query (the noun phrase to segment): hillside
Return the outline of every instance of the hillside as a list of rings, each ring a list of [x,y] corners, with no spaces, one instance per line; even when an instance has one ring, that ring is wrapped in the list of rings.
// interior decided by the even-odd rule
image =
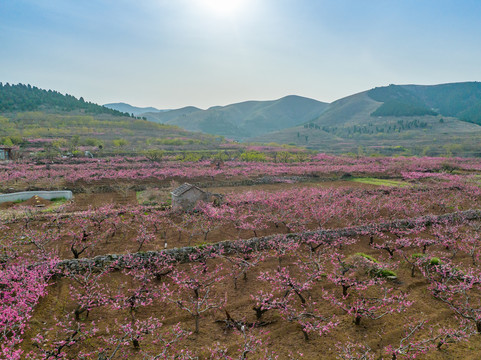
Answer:
[[[383,103],[382,105],[375,110],[370,116],[412,116],[437,115],[437,112],[430,108],[418,97],[410,91],[402,86],[391,85],[386,87],[375,88],[367,92],[368,96],[375,101]]]
[[[341,99],[332,103],[327,110],[314,120],[295,127],[251,138],[250,141],[289,143],[299,145],[318,150],[332,152],[353,152],[366,151],[370,153],[432,155],[481,155],[481,150],[478,145],[481,138],[481,128],[478,124],[481,118],[481,83],[459,83],[432,86],[410,85],[392,85],[385,87],[376,88]]]
[[[327,108],[328,104],[299,96],[287,96],[281,99],[270,101],[249,101],[223,106],[218,106],[203,110],[191,107],[160,113],[149,113],[141,114],[149,120],[162,123],[180,126],[188,130],[227,136],[238,140],[294,126],[316,118]]]
[[[367,93],[372,99],[384,103],[372,114],[375,116],[397,116],[434,115],[439,114],[445,116],[456,117],[463,121],[481,124],[481,114],[479,111],[481,107],[481,83],[475,82],[466,82],[464,83],[454,83],[428,86],[414,85],[391,85],[387,87],[379,87],[371,90]]]
[[[456,117],[463,121],[472,122],[477,124],[481,124],[481,83],[477,82],[466,82],[462,83],[453,83],[429,86],[409,85],[403,87],[414,94],[427,105],[444,116],[451,116]]]
[[[64,95],[56,91],[40,89],[34,86],[21,84],[11,85],[9,83],[3,84],[0,81],[0,112],[13,112],[24,111],[47,110],[55,110],[64,112],[78,110],[88,113],[97,114],[109,114],[117,116],[131,116],[120,111],[107,108],[91,102],[87,102],[81,97],[78,99],[71,95],[67,94]]]
[[[150,112],[157,112],[166,111],[164,110],[160,110],[156,108],[152,107],[139,107],[133,106],[129,104],[121,102],[117,103],[111,103],[105,104],[102,106],[125,113],[132,114],[135,116],[139,116],[143,113]]]
[[[30,85],[12,85],[6,84],[0,86],[0,145],[17,146],[39,156],[54,156],[66,154],[84,154],[84,150],[89,150],[96,156],[106,156],[113,153],[134,155],[151,148],[157,149],[174,150],[216,149],[222,138],[200,133],[194,133],[173,125],[154,123],[114,110],[68,95],[63,95],[55,91],[39,89]]]
[[[216,149],[222,139],[219,135],[242,141],[288,144],[325,152],[342,153],[346,152],[391,155],[438,155],[481,156],[481,83],[471,82],[428,86],[416,85],[392,85],[376,88],[346,97],[329,104],[298,96],[290,96],[270,101],[247,101],[224,106],[217,106],[204,110],[191,106],[175,110],[161,111],[154,108],[137,108],[125,103],[109,104],[121,110],[115,110],[51,90],[43,90],[30,85],[0,84],[0,144],[13,145],[24,143],[26,139],[49,139],[58,143],[60,147],[67,148],[73,136],[77,145],[92,145],[136,153],[147,148],[180,149]],[[133,117],[128,113],[138,114],[143,117]]]

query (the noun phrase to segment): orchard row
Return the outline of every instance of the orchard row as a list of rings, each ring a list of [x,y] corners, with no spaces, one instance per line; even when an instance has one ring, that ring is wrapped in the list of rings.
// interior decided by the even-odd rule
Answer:
[[[297,358],[299,354],[280,353],[269,332],[285,326],[294,331],[286,341],[308,349],[310,344],[328,344],[332,349],[324,349],[326,357],[343,359],[378,358],[380,350],[385,359],[411,358],[442,349],[451,343],[466,340],[481,331],[481,269],[479,265],[481,251],[480,224],[460,217],[457,221],[418,226],[408,229],[394,228],[389,232],[374,231],[366,236],[329,240],[312,234],[299,241],[280,235],[271,239],[267,251],[253,251],[241,240],[237,240],[234,253],[229,254],[204,246],[191,256],[188,264],[177,264],[167,255],[143,258],[125,256],[121,268],[115,263],[103,269],[87,268],[80,272],[57,267],[58,259],[40,249],[24,255],[15,241],[3,250],[0,289],[1,304],[0,337],[3,357],[11,359],[186,359],[209,358],[216,359],[277,358]],[[368,330],[384,323],[404,323],[405,331],[378,350],[372,350],[379,345],[372,337],[367,343],[360,337],[338,344],[331,342],[345,332],[356,337],[360,326]],[[450,313],[443,321],[433,322],[419,311],[426,302]],[[68,288],[54,314],[41,312],[42,301],[51,301],[59,288]],[[414,281],[424,283],[424,299],[410,285]],[[228,347],[213,340],[225,338],[236,344]],[[194,351],[191,343],[204,343],[209,344]],[[355,252],[362,247],[366,252]]]
[[[60,258],[90,257],[110,252],[123,253],[176,247],[276,234],[365,225],[435,213],[440,214],[470,209],[481,200],[481,188],[475,185],[462,183],[441,183],[395,188],[362,189],[309,187],[272,192],[260,191],[225,194],[222,204],[201,203],[191,212],[176,211],[171,208],[163,208],[148,206],[132,206],[116,208],[112,205],[86,211],[67,214],[60,212],[44,215],[26,212],[9,223],[0,226],[3,241],[22,243],[25,249],[41,251],[50,256],[51,253]]]
[[[160,181],[176,178],[188,179],[201,178],[213,178],[217,177],[230,178],[240,177],[249,179],[261,176],[283,176],[287,175],[306,176],[338,177],[347,174],[359,176],[403,177],[408,180],[429,177],[434,177],[449,180],[461,178],[452,174],[453,170],[468,172],[473,172],[481,170],[481,161],[477,159],[412,158],[356,158],[319,154],[307,162],[284,163],[227,161],[217,166],[208,161],[190,162],[167,161],[161,162],[150,162],[145,157],[129,158],[85,159],[81,161],[68,159],[59,159],[57,163],[47,164],[40,164],[27,161],[4,164],[0,164],[0,180],[4,186],[13,185],[19,182],[26,182],[30,184],[34,181],[48,179],[51,184],[62,180],[73,184],[77,181],[92,182],[104,180],[156,180]]]

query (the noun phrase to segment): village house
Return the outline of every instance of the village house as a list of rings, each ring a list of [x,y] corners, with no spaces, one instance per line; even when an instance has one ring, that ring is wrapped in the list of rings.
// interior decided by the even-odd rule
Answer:
[[[0,147],[0,161],[3,160],[11,160],[13,159],[12,154],[12,148],[1,146]]]
[[[178,187],[171,192],[172,198],[172,208],[175,210],[182,210],[186,211],[191,210],[196,206],[199,201],[209,202],[214,198],[220,200],[222,196],[218,194],[214,194],[205,191],[189,183],[185,183]]]

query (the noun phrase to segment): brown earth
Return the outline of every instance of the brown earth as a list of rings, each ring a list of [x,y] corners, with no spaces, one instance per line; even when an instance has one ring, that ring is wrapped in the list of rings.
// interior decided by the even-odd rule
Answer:
[[[428,321],[428,325],[421,335],[425,337],[430,327],[447,326],[459,326],[453,312],[448,306],[433,298],[427,287],[427,282],[418,274],[413,278],[410,273],[410,266],[399,256],[390,261],[384,252],[370,248],[368,238],[362,237],[356,244],[343,248],[345,255],[363,252],[392,265],[398,276],[398,280],[385,285],[394,290],[408,293],[414,305],[401,314],[389,315],[377,320],[363,320],[359,326],[354,325],[352,317],[324,303],[326,313],[338,317],[339,325],[326,335],[312,337],[309,341],[305,341],[298,325],[286,321],[273,311],[267,312],[262,319],[269,325],[250,331],[262,338],[265,346],[280,355],[280,359],[287,359],[287,354],[301,352],[304,359],[335,359],[338,354],[336,344],[348,341],[366,344],[376,353],[377,359],[381,359],[381,349],[388,344],[397,344],[404,335],[403,326],[412,319]],[[256,321],[252,307],[254,303],[250,295],[266,289],[266,284],[256,278],[262,271],[274,271],[278,263],[278,257],[271,257],[248,273],[247,281],[239,280],[238,289],[234,289],[231,276],[216,285],[215,293],[223,297],[227,293],[228,300],[226,309],[234,319],[252,322]],[[49,289],[49,294],[40,301],[30,322],[31,327],[25,334],[22,349],[31,350],[35,347],[29,339],[46,328],[54,326],[53,314],[58,315],[74,312],[75,304],[70,297],[70,286],[75,283],[65,277],[53,282]],[[200,335],[192,335],[179,345],[199,353],[202,359],[210,358],[203,349],[219,342],[228,348],[231,356],[235,355],[237,346],[242,343],[241,337],[223,326],[221,321],[225,319],[225,313],[218,309],[201,319]],[[193,329],[194,323],[191,317],[171,304],[155,301],[150,305],[139,309],[135,318],[147,318],[151,316],[161,318],[166,328],[181,321],[184,328]],[[475,335],[467,342],[444,345],[441,349],[418,358],[447,360],[456,359],[481,359],[480,335]],[[89,206],[97,207],[109,204],[136,204],[136,193],[132,191],[127,193],[89,193],[76,195],[71,210],[86,210]],[[251,186],[222,187],[209,187],[208,191],[222,193],[258,190],[273,191],[304,186],[372,188],[377,186],[345,181],[293,184],[267,184]],[[85,350],[95,350],[102,345],[98,336],[106,335],[105,328],[116,328],[115,319],[129,315],[126,311],[99,308],[91,311],[85,322],[96,321],[99,325],[100,333],[85,344]],[[135,251],[135,245],[128,238],[132,235],[127,231],[106,244],[102,244],[96,250],[99,254],[116,252]],[[232,227],[226,226],[208,234],[208,242],[215,242],[231,238],[248,238],[254,235],[247,231],[240,234]],[[116,290],[123,283],[134,287],[133,281],[120,272],[113,272],[107,278],[104,286]],[[184,246],[202,242],[202,238],[188,240],[187,235],[179,239],[176,232],[167,235],[169,247]],[[341,291],[326,281],[322,281],[311,293],[315,296],[323,288],[337,292]],[[163,239],[144,246],[143,250],[158,250],[163,248]],[[259,236],[287,231],[283,228],[271,227],[258,233]],[[284,258],[282,264],[295,269],[291,258]],[[61,257],[72,258],[67,247],[60,251]],[[142,343],[140,348],[153,350],[156,346],[150,343]],[[459,257],[458,262],[467,263],[470,259]],[[211,266],[222,260],[209,260]],[[163,280],[151,286],[160,288]],[[342,222],[331,227],[346,226]],[[75,351],[70,354],[71,358],[76,358]],[[262,359],[262,356],[255,356],[251,359]],[[263,330],[268,334],[259,334]],[[132,359],[141,359],[133,355]]]
[[[206,188],[207,191],[215,193],[226,194],[232,192],[243,192],[260,190],[263,191],[278,191],[291,189],[295,189],[301,187],[310,187],[333,188],[373,189],[380,186],[358,182],[342,180],[337,180],[333,181],[306,182],[300,183],[286,183],[266,184],[243,186],[232,186],[210,187]]]
[[[49,205],[53,203],[52,202],[43,198],[40,197],[36,195],[31,198],[20,204],[24,206],[44,207]]]
[[[282,224],[275,225],[271,224],[265,229],[239,231],[233,224],[225,224],[212,229],[207,235],[196,232],[183,231],[182,233],[172,228],[166,230],[165,234],[158,235],[155,239],[143,245],[140,251],[154,251],[164,249],[166,243],[168,248],[199,245],[209,243],[214,243],[226,240],[246,239],[259,236],[266,236],[276,234],[284,234],[292,232]],[[134,205],[138,203],[135,191],[128,191],[128,194],[110,192],[104,193],[84,193],[74,195],[74,200],[63,209],[68,213],[73,213],[103,206],[112,205]],[[120,227],[114,236],[97,244],[93,251],[84,253],[79,257],[89,257],[112,253],[125,253],[138,251],[138,245],[134,240],[137,231],[131,226],[136,224],[134,219],[124,215],[125,225]],[[333,187],[360,188],[371,189],[379,186],[374,185],[341,180],[329,182],[292,184],[267,184],[248,186],[207,188],[208,191],[224,194],[234,191],[239,193],[258,190],[267,191],[275,191],[303,187]],[[336,228],[352,226],[351,218],[334,219],[326,224],[325,228]],[[67,243],[60,247],[56,244],[51,244],[59,250],[59,257],[64,258],[73,258],[70,247]],[[450,211],[442,207],[434,206],[424,214],[418,214],[418,216],[429,214],[442,214]],[[170,196],[170,192],[160,188],[157,194],[159,201],[164,203]],[[12,230],[21,229],[23,222],[11,225]],[[307,225],[309,230],[315,230],[319,227],[315,223]],[[42,223],[32,222],[32,226],[40,228]],[[182,219],[178,217],[173,219],[175,223],[180,223]],[[465,209],[471,208],[468,203]],[[66,243],[68,237],[63,236]],[[71,225],[75,228],[75,222]]]
[[[52,204],[52,202],[36,195],[31,198],[25,201],[19,203],[13,202],[5,202],[0,204],[0,209],[9,209],[15,207],[23,207],[27,206],[36,207],[46,207]]]
[[[428,328],[421,334],[425,336],[429,327],[447,326],[458,327],[453,311],[446,305],[434,299],[427,289],[427,283],[418,273],[412,279],[409,266],[401,261],[396,269],[398,280],[394,282],[389,282],[385,285],[397,292],[407,292],[414,305],[401,314],[388,315],[378,320],[363,319],[360,326],[353,324],[353,317],[324,303],[326,314],[335,315],[340,324],[326,335],[320,336],[312,335],[309,341],[305,341],[298,325],[283,320],[273,311],[267,312],[262,318],[268,325],[249,331],[260,336],[267,347],[278,354],[281,359],[286,359],[289,351],[294,353],[301,352],[304,359],[335,359],[338,352],[336,344],[348,341],[366,344],[381,357],[381,348],[389,344],[398,342],[404,335],[404,325],[413,319],[418,320],[428,320]],[[256,279],[261,271],[272,271],[278,265],[278,258],[274,256],[249,272],[247,281],[239,280],[237,291],[233,286],[232,278],[228,277],[216,286],[215,293],[222,298],[227,294],[228,300],[226,309],[234,319],[250,322],[256,322],[255,314],[251,307],[255,304],[250,295],[266,289],[266,284]],[[182,342],[180,346],[196,351],[204,360],[209,358],[202,349],[213,345],[218,342],[229,349],[232,356],[243,340],[231,330],[225,329],[221,321],[225,319],[224,311],[218,310],[208,314],[201,319],[200,334],[191,336]],[[52,314],[71,313],[76,308],[69,295],[69,286],[75,284],[64,278],[51,285],[48,296],[41,300],[30,323],[32,327],[25,335],[26,339],[33,337],[41,328],[53,326]],[[136,314],[136,318],[143,319],[153,316],[162,319],[166,327],[181,322],[186,329],[193,329],[194,323],[190,316],[169,303],[156,301],[151,305],[140,309]],[[447,360],[456,359],[479,359],[481,355],[481,345],[476,334],[469,342],[443,345],[442,349],[418,358]],[[91,310],[87,322],[94,321],[100,325],[101,331],[97,336],[105,335],[105,327],[116,328],[115,318],[129,316],[127,311],[115,311],[101,308]],[[357,244],[345,249],[345,253],[365,252],[379,260],[387,259],[379,250],[373,250],[368,244],[368,239],[364,238]],[[115,290],[123,282],[133,285],[122,273],[116,272],[109,275],[106,285]],[[310,293],[315,297],[321,287],[327,290],[337,292],[341,298],[340,290],[325,281]],[[84,350],[94,350],[102,344],[97,340],[91,339]],[[144,350],[154,350],[156,346],[147,342],[141,345]],[[288,257],[283,259],[282,266],[292,264],[292,259]],[[32,344],[27,340],[23,346],[26,350],[32,349]],[[220,260],[211,260],[212,266]],[[161,282],[151,286],[160,287]],[[260,330],[269,334],[259,334]],[[256,356],[252,359],[263,359]]]
[[[124,193],[113,192],[97,193],[83,193],[75,194],[72,204],[69,208],[72,211],[79,211],[88,209],[89,207],[96,208],[104,206],[111,204],[120,205],[133,205],[137,204],[136,193],[130,190]]]

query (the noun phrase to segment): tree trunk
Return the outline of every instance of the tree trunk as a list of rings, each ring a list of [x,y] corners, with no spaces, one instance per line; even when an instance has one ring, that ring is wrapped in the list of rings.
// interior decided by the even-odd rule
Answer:
[[[262,307],[258,306],[260,307],[253,307],[253,309],[256,313],[256,318],[257,320],[261,319],[262,315],[267,311],[269,310],[265,309],[262,309]]]
[[[72,244],[71,249],[71,250],[73,254],[75,259],[78,259],[79,258],[79,254],[76,250]]]
[[[80,315],[86,311],[87,311],[87,315],[85,319],[88,318],[89,312],[86,308],[82,307],[79,305],[74,311],[75,319],[76,321],[80,321]]]
[[[194,315],[195,323],[195,334],[198,334],[199,332],[199,315]]]
[[[478,333],[481,333],[481,321],[477,321],[476,324],[476,328]]]

